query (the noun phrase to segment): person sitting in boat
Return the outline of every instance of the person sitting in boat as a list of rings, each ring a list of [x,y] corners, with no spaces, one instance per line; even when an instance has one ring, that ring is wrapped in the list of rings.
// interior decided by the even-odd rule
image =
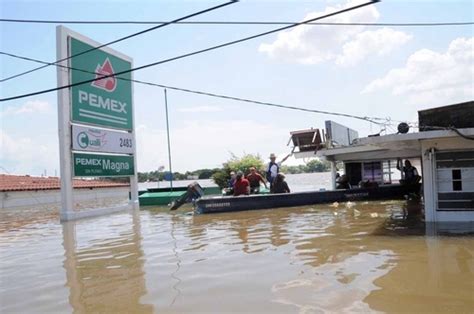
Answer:
[[[405,167],[401,167],[401,159],[397,159],[397,169],[401,171],[402,171],[402,178],[400,181],[401,184],[414,184],[418,183],[421,179],[421,177],[418,173],[417,169],[413,166],[412,166],[410,161],[405,159],[404,166]]]
[[[267,189],[267,185],[265,179],[256,171],[255,167],[250,167],[250,172],[246,177],[250,184],[250,193],[253,194],[258,194],[260,190],[260,185],[261,181]]]
[[[287,182],[283,179],[285,179],[285,175],[282,173],[278,173],[271,187],[271,193],[277,194],[282,193],[290,193],[290,187],[289,189]]]
[[[336,181],[336,189],[350,189],[351,187],[349,181],[349,180],[346,174],[342,174],[344,175],[339,176]]]
[[[358,187],[361,188],[378,188],[379,186],[380,185],[376,182],[375,181],[371,181],[367,179],[368,180],[363,180],[359,182]]]
[[[287,158],[292,155],[290,153],[279,162],[276,162],[276,155],[273,153],[271,153],[269,159],[270,157],[270,161],[267,167],[266,176],[267,181],[271,184],[270,185],[271,187],[278,174],[282,163],[287,160]]]
[[[249,195],[250,193],[250,185],[248,180],[244,178],[242,171],[238,171],[236,175],[236,177],[233,189],[234,189],[234,196],[245,195]]]
[[[223,189],[223,194],[228,195],[233,195],[234,191],[234,185],[236,178],[236,173],[233,171],[231,171],[230,174],[230,178],[228,181],[227,187]]]

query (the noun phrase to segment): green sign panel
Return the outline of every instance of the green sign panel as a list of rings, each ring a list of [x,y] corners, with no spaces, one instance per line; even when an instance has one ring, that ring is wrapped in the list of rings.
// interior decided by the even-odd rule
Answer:
[[[76,122],[128,130],[133,130],[132,111],[132,93],[131,72],[118,76],[127,80],[119,79],[115,77],[110,77],[76,86],[71,88],[72,120]],[[73,69],[70,70],[71,82],[72,84],[131,69],[132,63],[107,52],[98,49],[70,59],[70,65]],[[71,56],[93,48],[92,46],[71,37],[69,49]],[[85,71],[73,70],[80,69]]]
[[[73,153],[73,160],[74,176],[86,177],[90,176],[94,177],[99,176],[127,176],[134,175],[134,160],[133,156],[102,155],[97,154],[93,154]]]

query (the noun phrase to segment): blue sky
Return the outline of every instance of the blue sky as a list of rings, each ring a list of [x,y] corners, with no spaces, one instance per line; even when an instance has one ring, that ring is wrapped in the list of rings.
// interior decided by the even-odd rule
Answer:
[[[162,84],[294,106],[366,116],[389,117],[394,120],[416,121],[418,110],[474,99],[473,29],[471,25],[442,27],[400,27],[306,26],[137,72],[133,78]],[[325,120],[331,119],[358,130],[361,135],[379,132],[379,126],[352,119],[271,108],[173,91],[168,91],[172,148],[173,170],[181,171],[220,166],[231,154],[257,153],[266,158],[272,151],[282,156],[291,150],[286,145],[291,131],[313,127],[323,129]],[[1,149],[0,166],[10,173],[38,175],[46,171],[49,176],[59,171],[56,92],[0,103]],[[2,18],[61,20],[170,20],[223,2],[215,1],[23,1],[0,1]],[[133,58],[137,66],[272,29],[278,26],[173,25],[115,44],[113,48]],[[372,6],[339,16],[331,21],[380,23],[473,21],[473,1],[385,1]],[[134,99],[138,152],[138,171],[150,171],[168,163],[163,94],[162,89],[134,84]],[[356,3],[352,1],[243,1],[197,17],[192,20],[259,21],[298,21]],[[0,50],[47,61],[56,60],[55,24],[0,23]],[[51,67],[1,84],[0,95],[4,97],[56,86],[56,69]],[[99,42],[107,42],[149,27],[150,25],[76,25],[66,26]],[[0,76],[4,78],[38,65],[0,55]]]

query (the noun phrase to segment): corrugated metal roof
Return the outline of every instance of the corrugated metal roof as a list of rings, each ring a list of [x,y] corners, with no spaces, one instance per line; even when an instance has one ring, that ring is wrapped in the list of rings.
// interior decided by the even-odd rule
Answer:
[[[15,175],[0,174],[0,192],[13,191],[49,190],[56,190],[60,189],[60,182],[58,177],[37,177],[26,175],[25,176]],[[96,180],[74,179],[73,184],[74,188],[97,188],[120,187],[125,187],[130,185],[127,183],[120,183],[101,180]]]

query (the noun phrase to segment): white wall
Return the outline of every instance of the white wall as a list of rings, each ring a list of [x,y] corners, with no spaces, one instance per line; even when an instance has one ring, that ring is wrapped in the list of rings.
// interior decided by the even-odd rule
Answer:
[[[7,209],[41,205],[53,205],[60,204],[61,200],[60,190],[42,190],[38,191],[22,191],[0,192],[0,209]],[[116,187],[112,188],[74,189],[74,201],[78,208],[89,206],[101,206],[107,203],[106,205],[110,205],[112,203],[123,203],[128,201],[130,188],[126,187]]]
[[[457,136],[455,137],[445,138],[439,139],[421,140],[423,171],[423,185],[425,209],[425,220],[429,222],[470,221],[474,221],[474,211],[436,211],[437,203],[436,172],[434,156],[428,152],[433,148],[438,151],[461,150],[470,150],[474,149],[474,141],[465,139],[461,137]]]

